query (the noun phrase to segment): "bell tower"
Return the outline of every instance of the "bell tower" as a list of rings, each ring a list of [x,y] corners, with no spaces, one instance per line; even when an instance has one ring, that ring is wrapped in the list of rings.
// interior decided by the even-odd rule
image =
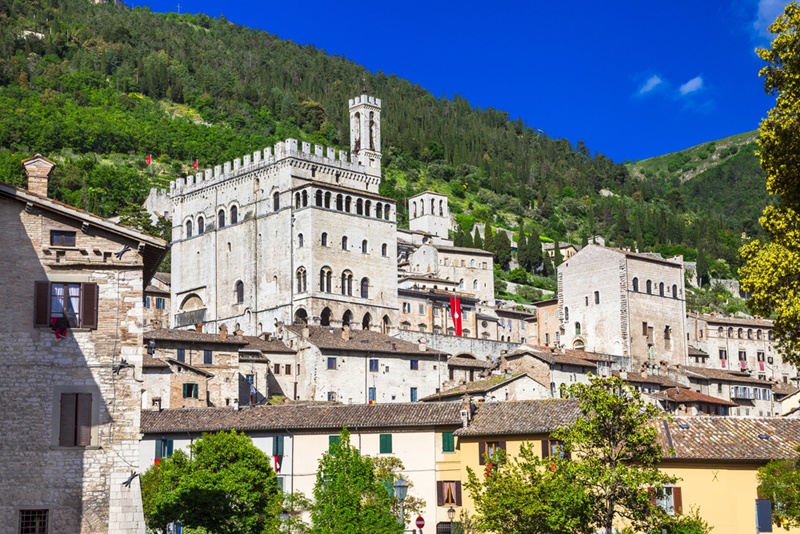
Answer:
[[[366,167],[366,173],[372,176],[381,177],[380,125],[381,100],[372,96],[362,95],[349,100],[350,124],[350,150],[360,164]]]

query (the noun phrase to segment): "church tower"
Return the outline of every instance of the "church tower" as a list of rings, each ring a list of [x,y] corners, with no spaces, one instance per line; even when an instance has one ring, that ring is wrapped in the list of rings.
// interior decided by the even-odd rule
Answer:
[[[426,191],[408,199],[409,219],[409,229],[412,231],[422,231],[436,236],[442,239],[448,239],[450,224],[450,215],[448,207],[448,199],[446,195],[430,191]]]
[[[380,124],[381,100],[372,96],[363,95],[349,100],[350,124],[350,145],[351,153],[356,156],[359,163],[366,167],[368,175],[380,177],[381,173]]]

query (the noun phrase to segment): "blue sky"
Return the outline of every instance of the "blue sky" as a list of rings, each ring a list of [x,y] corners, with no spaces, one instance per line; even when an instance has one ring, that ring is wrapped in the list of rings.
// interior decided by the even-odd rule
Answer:
[[[270,32],[282,38],[344,56],[376,71],[393,74],[424,87],[438,97],[464,96],[474,105],[504,110],[555,137],[584,141],[588,147],[617,161],[643,159],[755,129],[775,100],[764,93],[758,71],[764,63],[755,55],[754,48],[769,45],[768,23],[781,13],[787,2],[778,0],[672,0],[668,2],[637,2],[573,0],[569,2],[509,1],[493,3],[470,0],[336,3],[313,0],[282,2],[182,0],[180,12],[201,12]],[[178,0],[133,0],[129,6],[148,6],[155,11],[178,11]]]

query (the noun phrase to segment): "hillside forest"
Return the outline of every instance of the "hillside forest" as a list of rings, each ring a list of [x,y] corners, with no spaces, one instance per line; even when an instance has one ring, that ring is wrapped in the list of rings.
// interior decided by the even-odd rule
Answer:
[[[168,237],[169,227],[153,228],[141,214],[141,205],[151,187],[166,188],[170,180],[190,172],[196,159],[201,170],[291,137],[321,145],[349,148],[347,99],[365,92],[383,99],[382,124],[384,174],[380,193],[397,201],[399,225],[407,225],[406,198],[429,189],[447,194],[458,224],[454,237],[459,245],[481,247],[495,252],[498,296],[522,302],[543,298],[555,285],[552,268],[534,245],[543,241],[585,243],[593,236],[602,236],[609,245],[682,256],[697,264],[702,281],[735,277],[742,241],[759,233],[757,218],[767,200],[751,134],[642,162],[615,162],[577,140],[557,139],[498,109],[475,107],[459,95],[436,97],[414,83],[380,71],[371,72],[344,57],[202,14],[159,13],[85,0],[0,0],[0,181],[26,186],[20,161],[39,152],[58,164],[50,180],[50,196],[105,217],[114,216]],[[698,294],[695,308],[738,311],[743,305],[718,288]],[[481,236],[474,223],[486,224]]]

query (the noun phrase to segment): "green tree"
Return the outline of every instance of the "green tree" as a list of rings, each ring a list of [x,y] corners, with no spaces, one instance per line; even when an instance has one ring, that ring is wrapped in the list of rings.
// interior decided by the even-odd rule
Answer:
[[[657,466],[661,459],[663,452],[654,423],[664,418],[664,413],[641,397],[640,393],[619,378],[602,378],[596,377],[588,384],[575,384],[569,389],[571,396],[578,400],[581,415],[569,425],[554,432],[553,438],[564,442],[564,449],[579,459],[575,464],[573,483],[590,493],[588,531],[604,529],[607,534],[611,534],[614,523],[623,520],[636,529],[647,531],[664,522],[664,511],[651,502],[650,487],[657,493],[662,492],[665,485],[673,483],[678,479],[660,472]]]
[[[469,248],[473,248],[474,246],[473,238],[471,233],[467,231],[468,232],[463,232],[463,246]]]
[[[475,231],[473,239],[473,247],[479,249],[484,249],[484,243],[479,230],[480,229],[476,228]]]
[[[520,266],[526,270],[530,268],[530,262],[528,258],[528,254],[529,252],[527,244],[527,239],[525,234],[524,227],[520,224],[520,229],[518,241],[517,246],[517,260]]]
[[[350,435],[347,429],[343,429],[338,440],[332,443],[328,452],[324,454],[320,461],[314,489],[314,504],[312,510],[313,534],[371,534],[375,532],[400,533],[404,530],[398,520],[392,513],[392,496],[377,475],[374,463],[370,458],[362,456],[358,450],[350,444]]]
[[[507,269],[512,256],[511,244],[506,231],[502,230],[498,230],[494,244],[496,260],[503,269]]]
[[[758,74],[764,78],[765,92],[777,96],[775,105],[760,124],[758,141],[761,164],[766,176],[767,192],[780,200],[774,205],[768,205],[759,222],[771,240],[765,243],[755,240],[741,248],[741,257],[746,263],[740,270],[742,289],[751,293],[749,305],[754,312],[766,316],[774,316],[774,332],[787,360],[800,364],[800,254],[800,159],[796,158],[800,150],[800,46],[800,6],[793,1],[768,29],[775,35],[770,48],[757,50],[758,56],[768,63]]]
[[[167,523],[180,519],[187,528],[205,529],[210,532],[225,534],[244,533],[261,534],[278,533],[282,496],[270,460],[245,434],[233,431],[204,435],[190,446],[192,454],[190,459],[181,451],[155,465],[142,475],[142,499],[148,528],[163,530]]]
[[[484,230],[484,251],[495,253],[495,243],[494,245],[495,235],[490,223],[486,222]]]
[[[557,239],[554,243],[554,256],[553,263],[554,267],[558,267],[563,262],[563,258],[562,254],[560,250],[560,244]]]
[[[544,259],[543,255],[542,244],[539,237],[538,230],[534,227],[530,237],[527,242],[528,252],[529,270],[533,272],[541,266]]]
[[[773,520],[775,524],[788,530],[800,526],[800,458],[789,460],[773,460],[766,465],[758,469],[758,494],[760,498],[770,499],[772,508]]]

